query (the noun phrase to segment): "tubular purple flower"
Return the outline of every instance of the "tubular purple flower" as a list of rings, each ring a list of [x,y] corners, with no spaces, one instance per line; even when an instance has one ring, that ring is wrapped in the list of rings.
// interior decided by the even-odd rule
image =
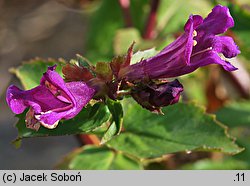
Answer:
[[[125,79],[129,81],[134,81],[147,78],[148,79],[170,78],[186,74],[192,72],[198,68],[204,66],[211,64],[220,64],[225,70],[230,71],[238,69],[224,59],[226,58],[231,58],[237,56],[240,52],[237,46],[231,37],[225,36],[217,36],[217,35],[225,32],[229,28],[234,27],[234,21],[231,16],[228,8],[217,4],[213,9],[211,13],[204,19],[198,15],[191,15],[184,27],[185,33],[184,33],[172,43],[155,56],[151,57],[133,65],[128,66],[120,70],[119,76],[121,79]]]
[[[40,85],[30,90],[24,91],[20,89],[13,85],[9,86],[6,93],[6,100],[9,106],[14,113],[19,114],[23,112],[26,108],[31,107],[26,116],[26,123],[27,127],[32,128],[37,130],[37,122],[41,124],[45,127],[51,129],[56,127],[60,119],[70,119],[77,115],[81,110],[90,100],[95,95],[95,90],[89,87],[84,83],[79,81],[77,82],[71,82],[65,83],[61,76],[55,71],[56,66],[48,67],[48,71],[44,73],[42,79],[41,77]]]

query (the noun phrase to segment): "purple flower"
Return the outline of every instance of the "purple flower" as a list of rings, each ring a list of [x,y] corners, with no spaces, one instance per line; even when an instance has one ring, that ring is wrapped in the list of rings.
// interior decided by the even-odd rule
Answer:
[[[191,15],[188,20],[184,28],[185,32],[172,43],[155,56],[144,60],[140,62],[122,69],[119,74],[119,77],[129,81],[133,81],[147,78],[147,79],[170,78],[186,74],[192,72],[198,68],[204,66],[211,64],[218,64],[228,71],[232,71],[238,69],[224,59],[226,58],[231,58],[241,53],[231,37],[225,36],[217,36],[217,35],[225,32],[229,28],[234,27],[234,22],[231,16],[228,8],[218,5],[213,8],[211,13],[204,19],[198,15]]]
[[[134,99],[143,107],[153,112],[161,113],[160,108],[166,106],[174,104],[178,102],[179,100],[180,94],[183,90],[183,87],[178,80],[175,80],[171,82],[167,82],[158,84],[151,82],[145,85],[146,84],[140,84],[133,88],[131,94]]]
[[[51,129],[56,127],[60,119],[70,119],[77,115],[81,110],[90,100],[94,96],[95,90],[89,87],[84,83],[79,81],[77,82],[71,82],[65,83],[59,74],[55,70],[56,66],[48,67],[48,71],[44,73],[42,79],[41,77],[40,85],[30,90],[24,91],[20,89],[13,85],[9,86],[7,90],[6,96],[6,100],[9,106],[14,113],[19,114],[23,112],[27,107],[31,107],[26,116],[26,123],[27,127],[32,128],[38,130],[40,124],[47,128]]]

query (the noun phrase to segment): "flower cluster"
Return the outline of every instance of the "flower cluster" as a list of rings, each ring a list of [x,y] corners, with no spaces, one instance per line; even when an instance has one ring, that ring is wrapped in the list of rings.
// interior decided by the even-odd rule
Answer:
[[[190,73],[196,70],[197,68],[211,64],[218,64],[228,71],[232,71],[237,69],[225,59],[237,56],[240,52],[238,48],[231,37],[217,35],[224,33],[228,28],[233,27],[234,22],[227,7],[217,5],[205,19],[198,15],[191,15],[185,25],[183,34],[156,55],[150,58],[141,60],[140,62],[130,65],[131,60],[133,53],[133,44],[129,49],[127,55],[115,58],[109,63],[98,62],[95,67],[91,65],[74,65],[68,64],[63,68],[64,80],[55,71],[55,66],[49,68],[44,74],[41,80],[40,85],[30,90],[24,91],[12,85],[8,88],[6,98],[8,104],[14,113],[19,114],[29,107],[29,110],[26,115],[26,121],[27,127],[38,130],[40,124],[48,128],[55,128],[61,119],[70,119],[77,115],[86,104],[92,99],[100,100],[111,99],[122,99],[124,95],[130,95],[143,107],[153,112],[160,112],[161,107],[173,104],[179,101],[180,95],[184,88],[178,80],[171,81],[167,81],[166,78],[171,78]]]

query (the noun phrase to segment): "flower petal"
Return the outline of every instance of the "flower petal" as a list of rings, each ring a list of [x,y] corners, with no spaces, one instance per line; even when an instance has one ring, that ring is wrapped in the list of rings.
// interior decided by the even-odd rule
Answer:
[[[63,92],[64,93],[64,97],[62,98],[58,97],[58,99],[62,99],[62,101],[66,101],[65,98],[68,99],[68,103],[73,102],[73,97],[70,92],[67,88],[63,79],[62,78],[55,70],[56,64],[55,66],[49,67],[48,66],[48,70],[44,73],[42,78],[41,81],[41,85],[47,85],[45,84],[53,85],[53,88],[52,86],[50,90],[53,94],[53,89],[56,88],[56,90],[59,90]],[[73,104],[75,104],[74,102]]]
[[[199,25],[203,23],[203,18],[199,15],[190,15],[190,16],[184,27],[185,32],[187,32],[192,28],[190,27],[194,27],[191,29],[196,29]]]
[[[76,116],[82,109],[92,98],[95,92],[95,90],[87,86],[85,83],[81,82],[70,82],[65,84],[67,88],[71,93],[73,95],[74,101],[77,104],[66,110],[56,111],[52,110],[44,113],[38,114],[35,116],[41,123],[44,126],[51,129],[56,127],[60,119],[70,119]]]
[[[26,91],[25,92],[26,98],[25,100],[27,105],[31,106],[34,109],[35,113],[45,112],[56,109],[63,109],[68,106],[70,105],[70,103],[66,103],[56,98],[44,85],[39,85],[41,86],[38,86],[33,89]]]
[[[205,52],[198,55],[193,56],[192,59],[191,63],[194,64],[191,66],[195,69],[199,68],[200,67],[212,64],[218,64],[222,66],[225,70],[229,71],[233,71],[239,69],[235,67],[230,63],[226,61],[219,56],[218,55],[216,51],[210,50],[212,51]],[[190,70],[192,70],[191,68]]]
[[[7,91],[6,96],[6,100],[8,104],[14,113],[19,114],[23,112],[25,108],[30,107],[30,111],[26,118],[27,126],[36,129],[32,126],[37,123],[35,122],[39,122],[44,126],[48,128],[55,128],[61,119],[68,119],[72,118],[78,114],[81,110],[92,98],[95,93],[95,90],[91,88],[83,82],[75,82],[65,83],[62,78],[55,70],[56,66],[49,67],[41,79],[40,85],[30,90],[25,91],[21,90],[15,86],[10,86]]]
[[[186,50],[193,50],[191,49],[187,49],[186,44],[188,41],[188,37],[189,33],[185,33],[182,35],[156,55],[150,58],[144,60],[140,62],[122,69],[120,75],[119,73],[119,77],[124,78],[125,78],[130,81],[133,81],[143,79],[148,79],[146,78],[153,79],[162,78],[175,77],[176,69],[177,68],[181,66],[186,66],[187,64],[187,58],[183,57]],[[189,46],[187,47],[191,47],[193,46]]]
[[[71,112],[73,113],[67,115],[64,119],[69,119],[73,117],[78,113],[79,113],[84,106],[92,99],[95,93],[95,91],[94,89],[89,87],[86,83],[77,81],[79,82],[70,82],[66,83],[66,86],[71,93],[74,97],[76,104],[74,108],[74,112]]]
[[[190,66],[190,58],[192,53],[194,42],[193,38],[194,36],[194,32],[197,32],[194,29],[200,24],[201,24],[203,20],[201,16],[196,15],[196,16],[191,15],[188,20],[184,27],[185,32],[187,33],[184,33],[188,35],[187,38],[186,47],[184,55],[185,60],[188,66],[189,64]]]
[[[12,85],[8,87],[6,94],[6,101],[9,106],[11,109],[15,114],[19,114],[23,112],[27,107],[27,105],[25,103],[23,98],[22,98],[24,94],[22,93],[25,92],[21,90],[17,87],[13,85]]]
[[[37,115],[35,115],[35,118],[45,127],[50,129],[54,129],[58,124],[60,120],[64,117],[65,112],[58,112],[60,113],[54,112],[50,112],[49,110],[49,112]]]
[[[233,27],[234,25],[234,21],[231,15],[230,14],[229,10],[227,7],[220,5],[218,5],[213,8],[211,13],[205,18],[203,22],[197,29],[199,31],[206,32],[204,33],[210,34],[208,33],[213,34],[215,35],[223,33],[229,28]]]
[[[208,42],[210,42],[213,49],[214,50],[218,52],[218,53],[222,53],[226,58],[231,58],[237,56],[240,52],[239,48],[238,47],[235,43],[233,39],[231,37],[225,36],[215,36]]]

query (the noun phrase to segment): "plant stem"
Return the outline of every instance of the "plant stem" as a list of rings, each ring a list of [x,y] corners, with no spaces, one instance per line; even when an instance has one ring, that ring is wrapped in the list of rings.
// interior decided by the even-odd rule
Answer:
[[[132,16],[131,18],[130,7],[130,0],[119,0],[119,3],[123,13],[125,24],[126,27],[133,27]]]
[[[143,37],[145,39],[149,40],[154,38],[154,31],[156,23],[156,16],[160,1],[161,0],[151,0],[151,8],[146,25],[145,31]]]

